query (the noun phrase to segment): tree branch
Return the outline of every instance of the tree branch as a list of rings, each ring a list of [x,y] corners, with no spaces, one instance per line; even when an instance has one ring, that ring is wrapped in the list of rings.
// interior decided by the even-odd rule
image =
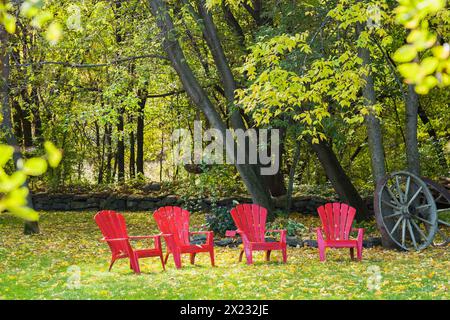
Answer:
[[[24,63],[20,64],[20,63],[13,64],[13,66],[18,67],[36,66],[49,65],[60,65],[65,67],[76,68],[92,68],[105,67],[118,64],[125,62],[148,58],[160,59],[169,61],[168,57],[152,54],[148,54],[146,55],[134,56],[115,59],[109,62],[94,64],[90,64],[76,63],[60,61],[43,61]]]

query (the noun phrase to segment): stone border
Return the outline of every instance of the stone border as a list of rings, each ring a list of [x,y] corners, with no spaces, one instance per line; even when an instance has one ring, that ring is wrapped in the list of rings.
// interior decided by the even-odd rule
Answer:
[[[160,207],[171,205],[177,205],[182,206],[191,211],[210,211],[212,204],[212,199],[204,198],[187,200],[174,195],[144,196],[146,195],[129,195],[110,193],[102,193],[78,194],[36,193],[32,195],[34,206],[36,210],[52,211],[74,211],[97,210],[110,209],[108,210],[138,211],[155,210]],[[324,198],[313,196],[303,196],[299,197],[293,197],[291,211],[300,212],[306,214],[315,214],[318,207],[328,202],[335,201],[337,199]],[[234,206],[233,202],[236,201],[240,203],[251,203],[251,198],[247,197],[232,197],[215,200],[215,205],[230,208]],[[283,211],[285,203],[284,199],[275,199],[275,208]],[[373,215],[373,198],[369,198],[365,201]]]

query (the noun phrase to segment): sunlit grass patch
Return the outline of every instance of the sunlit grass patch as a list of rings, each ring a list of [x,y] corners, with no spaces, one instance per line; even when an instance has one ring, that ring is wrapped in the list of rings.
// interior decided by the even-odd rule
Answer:
[[[317,248],[288,248],[288,264],[281,263],[281,253],[273,252],[273,261],[265,263],[263,253],[255,253],[253,266],[238,262],[239,248],[216,248],[216,268],[211,268],[208,254],[198,254],[195,266],[190,266],[188,256],[183,257],[183,270],[176,270],[171,257],[164,273],[158,258],[140,259],[142,275],[134,275],[125,259],[118,261],[111,272],[107,272],[110,255],[107,245],[98,241],[101,235],[93,220],[94,212],[60,212],[56,213],[42,213],[40,223],[42,234],[34,236],[23,236],[22,223],[14,218],[4,216],[0,218],[0,297],[4,299],[368,299],[449,299],[449,257],[448,248],[430,248],[421,252],[408,253],[385,250],[379,247],[364,250],[362,263],[350,261],[348,250],[328,250],[326,263],[319,262]],[[157,229],[149,213],[125,213],[130,236],[157,233]],[[318,225],[317,218],[298,216],[294,217],[308,228]],[[204,215],[194,214],[190,225],[199,226],[204,223]],[[147,241],[140,241],[132,244],[145,247]]]

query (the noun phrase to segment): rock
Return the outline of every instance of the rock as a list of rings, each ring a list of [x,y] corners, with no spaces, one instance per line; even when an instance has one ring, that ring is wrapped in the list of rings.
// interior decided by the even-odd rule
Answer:
[[[170,194],[166,195],[161,194],[152,196],[131,194],[131,195],[103,192],[72,194],[52,194],[40,192],[32,195],[34,205],[37,210],[53,210],[62,211],[94,209],[128,210],[132,211],[139,210],[152,210],[164,206],[171,206],[176,205],[181,206],[193,212],[198,211],[209,212],[213,203],[219,207],[224,207],[230,210],[236,203],[252,203],[251,198],[245,197],[229,197],[221,199],[199,198],[191,199],[182,201],[178,196]],[[312,196],[303,196],[301,197],[294,197],[292,203],[292,210],[304,214],[316,214],[317,207],[334,199],[321,198]],[[274,200],[279,208],[283,210],[285,200],[282,196]],[[148,190],[161,188],[160,184],[153,183],[144,187]],[[365,201],[372,213],[373,207],[373,199],[369,196]],[[379,245],[377,241],[372,244],[373,241],[367,244],[369,246]]]
[[[317,248],[318,247],[317,242],[316,240],[306,239],[308,240],[303,240],[303,242],[305,246]]]
[[[191,240],[190,239],[190,243],[191,245],[204,244],[206,242],[207,236],[202,234],[201,235],[197,235],[193,236]]]
[[[366,240],[363,240],[363,247],[366,248],[371,248],[376,246],[380,246],[382,245],[381,238],[377,237],[377,238],[370,237]]]
[[[229,246],[233,243],[233,239],[229,238],[227,238],[223,239],[214,241],[215,245],[217,246],[224,247]]]
[[[137,209],[140,210],[153,210],[157,208],[156,203],[152,201],[151,201],[143,200],[145,201],[140,201],[137,206]]]
[[[74,195],[73,195],[72,199],[74,200],[87,201],[88,198],[90,198],[90,195],[86,194],[76,194]]]
[[[287,236],[286,241],[288,246],[293,247],[303,247],[303,240],[296,237],[291,237]]]
[[[70,208],[73,210],[84,210],[88,208],[89,206],[86,201],[74,201],[70,203]]]
[[[167,196],[161,200],[161,206],[169,206],[177,204],[178,200],[178,198],[174,195],[169,195]]]
[[[70,203],[66,203],[52,202],[50,206],[50,210],[61,211],[67,211],[71,210]]]
[[[147,192],[156,191],[160,191],[161,189],[161,184],[159,183],[151,183],[149,184],[148,184],[143,187],[142,186],[142,191]]]

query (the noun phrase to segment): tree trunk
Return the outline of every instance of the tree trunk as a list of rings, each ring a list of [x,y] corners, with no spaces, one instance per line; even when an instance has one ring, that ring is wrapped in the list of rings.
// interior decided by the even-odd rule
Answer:
[[[32,88],[32,99],[33,103],[31,107],[31,111],[33,118],[34,134],[35,140],[41,143],[43,142],[42,127],[42,122],[40,114],[39,103],[39,96],[36,88]]]
[[[96,148],[97,152],[98,170],[98,174],[97,183],[102,185],[103,181],[104,152],[105,150],[105,134],[102,142],[100,128],[97,120],[94,123],[95,127],[96,137]]]
[[[202,111],[212,127],[218,129],[225,138],[226,135],[226,126],[206,93],[194,75],[191,69],[187,63],[183,52],[177,39],[174,39],[175,29],[171,18],[168,12],[165,2],[158,0],[150,0],[149,2],[153,15],[156,19],[159,28],[161,32],[163,41],[162,45],[165,50],[187,93],[195,105]],[[273,218],[272,202],[269,193],[260,181],[258,176],[252,167],[246,164],[236,164],[236,167],[242,178],[255,203],[259,204],[267,208],[270,213],[270,219]],[[226,152],[234,158],[235,142],[227,140]]]
[[[1,128],[5,135],[7,144],[11,145],[15,150],[13,157],[14,164],[17,169],[17,162],[22,159],[22,154],[18,145],[17,140],[13,133],[11,117],[11,112],[9,92],[9,74],[10,68],[9,64],[8,41],[8,35],[2,24],[0,26],[0,43],[1,77],[0,81],[1,89],[0,93],[1,97],[3,122],[1,124]],[[39,233],[39,226],[37,221],[26,221],[24,225],[24,234],[35,234]],[[33,208],[31,193],[27,196],[27,207]],[[28,184],[26,180],[23,187],[28,187]]]
[[[131,131],[129,136],[130,142],[130,150],[129,169],[130,179],[134,179],[136,175],[135,155],[135,136],[134,131]]]
[[[136,169],[138,174],[144,176],[144,128],[145,106],[147,98],[146,97],[147,93],[145,90],[140,97],[139,105],[139,109],[137,119],[136,143],[137,144],[136,149]]]
[[[119,182],[123,182],[125,179],[125,155],[124,132],[124,117],[123,115],[124,111],[122,107],[119,111],[119,117],[117,127],[118,140],[117,143],[117,151],[116,156],[118,180]]]
[[[408,89],[406,109],[406,137],[406,148],[407,166],[409,171],[415,175],[420,176],[420,170],[418,142],[417,136],[418,116],[419,97],[415,90],[415,85],[408,85]]]
[[[280,138],[281,142],[279,148],[279,170],[275,174],[271,175],[266,175],[262,176],[263,180],[270,192],[273,197],[278,197],[283,196],[287,194],[287,190],[285,185],[285,181],[283,173],[281,169],[283,163],[284,143],[283,144],[284,137],[284,133],[282,133]],[[283,132],[284,132],[284,129],[278,129]],[[270,150],[270,146],[267,146],[268,150]]]
[[[108,183],[112,182],[112,160],[113,156],[112,147],[112,139],[111,135],[112,133],[112,129],[111,125],[107,124],[105,124],[105,128],[106,146],[107,151],[106,168],[106,182]]]
[[[23,145],[23,139],[22,120],[21,122],[22,117],[21,113],[22,111],[18,102],[13,100],[11,102],[13,109],[13,116],[12,114],[13,120],[13,126],[14,134],[16,138],[19,145]]]
[[[356,219],[359,221],[369,218],[368,208],[342,167],[330,145],[325,141],[321,141],[316,144],[311,144],[312,149],[316,154],[328,178],[332,184],[341,201],[346,202],[356,209]]]
[[[368,75],[364,77],[366,84],[363,89],[363,97],[365,98],[365,102],[369,109],[369,114],[364,117],[368,135],[368,141],[371,158],[372,173],[375,185],[384,177],[386,173],[385,161],[381,125],[374,112],[371,107],[376,104],[376,97],[373,77],[370,70]],[[370,67],[371,62],[370,51],[366,48],[358,48],[358,55],[362,60],[362,65],[365,67]],[[357,23],[357,37],[363,31],[363,27],[361,23]]]
[[[290,166],[289,177],[288,186],[286,200],[286,210],[289,214],[291,209],[292,199],[293,189],[295,176],[296,168],[300,159],[301,151],[301,142],[297,141],[295,148],[293,160],[291,167]]]
[[[22,107],[21,117],[23,133],[23,137],[24,147],[28,148],[33,146],[33,142],[32,125],[30,113],[31,100],[28,94],[25,90],[22,90],[22,94],[21,94],[24,101],[26,102],[23,108]]]

